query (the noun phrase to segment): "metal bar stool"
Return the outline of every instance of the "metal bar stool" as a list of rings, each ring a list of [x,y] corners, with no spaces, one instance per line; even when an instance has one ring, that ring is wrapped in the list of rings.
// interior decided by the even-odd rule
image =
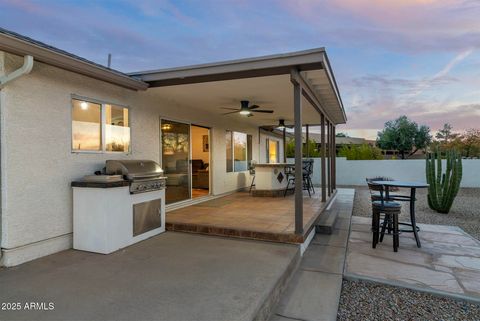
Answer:
[[[251,176],[253,176],[249,190],[249,193],[251,193],[253,187],[255,187],[255,171],[256,161],[251,161],[251,162],[248,169]]]
[[[389,234],[392,233],[393,237],[393,246],[394,252],[398,252],[399,242],[399,216],[401,212],[401,204],[397,202],[384,199],[384,191],[383,186],[370,183],[368,182],[369,188],[377,190],[380,192],[380,200],[372,201],[372,228],[373,234],[372,247],[375,248],[378,243],[383,241],[384,236],[387,229]],[[385,214],[382,225],[380,222],[381,214]],[[380,224],[382,228],[380,230]]]

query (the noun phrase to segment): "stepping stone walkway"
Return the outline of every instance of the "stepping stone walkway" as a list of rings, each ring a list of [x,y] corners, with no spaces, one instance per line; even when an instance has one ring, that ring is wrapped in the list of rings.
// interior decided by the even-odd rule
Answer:
[[[400,237],[400,247],[397,253],[393,252],[391,236],[386,235],[384,241],[378,245],[376,249],[371,248],[372,236],[370,230],[371,222],[369,218],[353,216],[352,221],[351,233],[348,245],[348,251],[344,277],[353,280],[368,280],[427,292],[439,295],[462,299],[479,303],[480,299],[480,242],[466,233],[460,227],[450,226],[419,224],[422,247],[417,249],[412,233],[403,233]]]

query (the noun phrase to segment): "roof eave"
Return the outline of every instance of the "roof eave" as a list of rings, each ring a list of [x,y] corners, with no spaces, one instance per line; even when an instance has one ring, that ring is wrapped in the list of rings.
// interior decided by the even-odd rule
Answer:
[[[101,67],[91,63],[54,51],[7,34],[0,34],[0,50],[13,54],[22,56],[29,55],[33,56],[35,60],[47,64],[110,83],[133,90],[145,90],[150,86],[142,81],[125,74],[120,73],[109,69],[105,67]]]
[[[159,87],[182,84],[236,79],[268,76],[284,74],[290,74],[291,68],[295,67],[302,71],[322,69],[322,54],[326,51],[323,47],[299,52],[243,59],[206,64],[188,66],[131,73],[129,75],[138,77],[144,81],[150,83],[151,87]]]

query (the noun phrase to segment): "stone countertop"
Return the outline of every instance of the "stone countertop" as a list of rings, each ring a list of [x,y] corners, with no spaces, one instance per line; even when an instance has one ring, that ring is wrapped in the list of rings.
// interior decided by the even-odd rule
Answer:
[[[73,187],[92,188],[112,188],[129,186],[129,182],[125,180],[120,180],[122,181],[106,182],[97,182],[79,181],[75,181],[71,182],[71,186]]]

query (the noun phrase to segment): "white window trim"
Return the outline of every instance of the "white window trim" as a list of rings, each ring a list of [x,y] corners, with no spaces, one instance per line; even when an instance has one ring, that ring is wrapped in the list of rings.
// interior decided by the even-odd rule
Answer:
[[[70,128],[71,136],[70,141],[71,149],[71,153],[76,154],[84,153],[87,154],[123,154],[128,155],[132,153],[132,140],[131,112],[131,108],[127,106],[113,102],[109,102],[78,95],[72,94],[70,101]],[[100,140],[101,150],[82,150],[74,149],[73,142],[73,100],[80,100],[100,105],[100,117],[101,135]],[[106,105],[112,105],[117,107],[126,108],[128,111],[128,118],[130,133],[130,141],[128,151],[106,151],[106,128],[105,124],[106,116]]]
[[[236,131],[230,130],[226,130],[226,133],[230,132],[231,140],[231,153],[232,171],[225,170],[227,174],[232,173],[239,173],[246,172],[248,171],[249,163],[248,164],[249,160],[248,161],[249,156],[248,149],[248,137],[250,134],[243,132]],[[246,135],[246,147],[245,145],[246,151],[246,155],[247,169],[243,171],[235,171],[235,159],[234,138],[234,133],[238,133]],[[252,137],[252,145],[253,143],[253,135]],[[253,145],[252,147],[252,155],[253,153]]]

